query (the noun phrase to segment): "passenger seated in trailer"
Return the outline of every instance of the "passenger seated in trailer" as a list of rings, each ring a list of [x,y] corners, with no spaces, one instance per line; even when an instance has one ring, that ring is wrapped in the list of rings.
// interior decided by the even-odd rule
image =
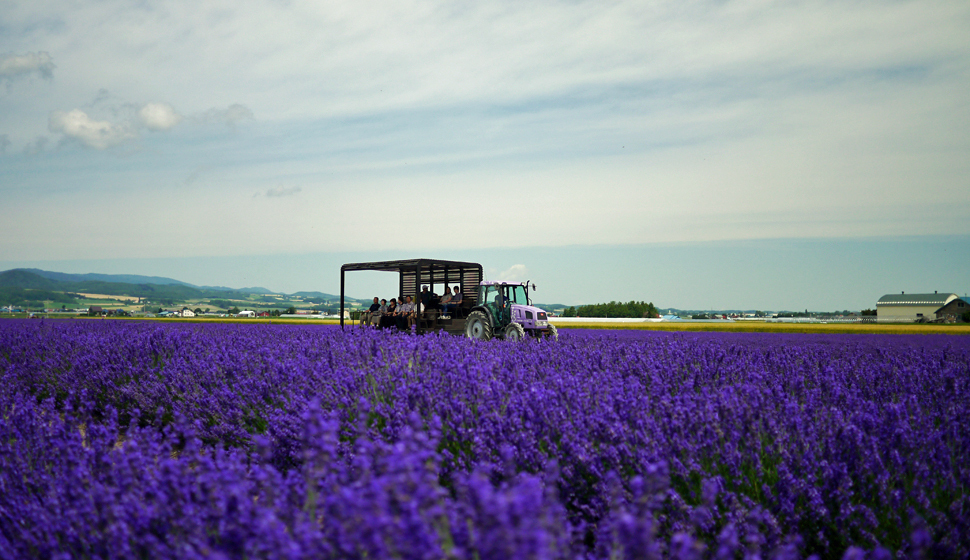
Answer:
[[[411,310],[405,315],[405,319],[407,328],[409,328],[416,323],[418,318],[423,311],[424,307],[419,298],[418,302],[413,302],[409,296],[407,299],[411,306]]]
[[[371,323],[371,319],[374,315],[380,309],[380,305],[378,297],[374,297],[373,302],[367,311],[361,312],[359,325],[366,326]]]
[[[407,296],[404,303],[399,306],[396,311],[395,318],[396,324],[399,329],[404,330],[409,328],[415,314],[415,307],[411,300],[411,296]]]
[[[424,305],[426,309],[431,307],[433,302],[437,297],[433,292],[429,291],[429,287],[427,285],[423,285],[420,297],[420,303]]]
[[[451,291],[446,286],[444,290],[444,295],[439,299],[438,306],[439,313],[442,317],[446,312],[447,306],[451,303],[452,299]]]
[[[417,304],[417,312],[419,317],[426,320],[430,320],[440,314],[441,310],[441,299],[434,291],[432,285],[430,291],[428,286],[423,286],[419,301]]]
[[[381,319],[387,311],[387,300],[383,298],[380,302],[380,306],[377,311],[371,314],[371,322],[372,326],[376,327],[380,326]]]
[[[451,313],[461,305],[462,301],[462,295],[459,286],[455,285],[454,288],[454,293],[451,297],[450,302],[446,305],[444,307],[445,318],[450,318]]]
[[[397,309],[397,302],[395,298],[391,298],[388,304],[385,312],[382,316],[380,322],[380,328],[388,328],[394,326],[396,321],[395,316]]]

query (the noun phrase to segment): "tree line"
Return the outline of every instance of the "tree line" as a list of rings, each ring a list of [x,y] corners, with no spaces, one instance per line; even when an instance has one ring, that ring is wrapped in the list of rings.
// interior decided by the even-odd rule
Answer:
[[[652,302],[635,301],[621,302],[612,301],[608,303],[592,304],[566,308],[562,313],[562,317],[572,317],[637,318],[656,318],[661,316]]]
[[[8,305],[38,307],[44,306],[46,301],[50,301],[67,305],[77,305],[76,300],[80,298],[77,294],[57,292],[37,289],[27,289],[16,287],[0,287],[0,305]]]

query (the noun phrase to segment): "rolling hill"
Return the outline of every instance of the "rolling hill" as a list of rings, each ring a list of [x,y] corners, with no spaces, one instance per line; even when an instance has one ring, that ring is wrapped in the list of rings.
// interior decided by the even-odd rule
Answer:
[[[297,297],[302,299],[333,302],[339,300],[339,296],[318,292],[303,291],[292,294],[284,294],[261,287],[250,287],[237,289],[221,287],[197,286],[170,278],[150,276],[95,274],[72,274],[30,269],[11,269],[0,273],[0,288],[49,292],[90,293],[148,299],[152,301],[167,301],[178,302],[201,299],[246,300],[255,295],[275,294],[284,297]],[[345,297],[346,301],[351,303],[361,301],[357,298]]]

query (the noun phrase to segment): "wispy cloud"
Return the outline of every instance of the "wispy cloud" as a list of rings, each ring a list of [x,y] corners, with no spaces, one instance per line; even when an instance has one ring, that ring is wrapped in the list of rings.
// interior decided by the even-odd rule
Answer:
[[[279,198],[293,196],[303,191],[302,188],[298,186],[284,187],[286,186],[279,186],[277,187],[268,189],[258,193],[254,196],[263,196],[271,198]]]
[[[0,83],[10,83],[15,80],[35,75],[45,79],[51,79],[55,68],[52,58],[48,52],[42,51],[38,52],[29,52],[21,55],[13,54],[0,55]]]
[[[207,172],[213,168],[209,165],[197,165],[182,182],[186,185],[190,185],[194,183]]]
[[[199,120],[206,122],[212,122],[224,124],[228,126],[233,127],[242,121],[255,119],[252,111],[244,105],[238,104],[233,104],[225,109],[212,108],[204,112],[199,116]]]
[[[44,152],[49,142],[48,138],[44,136],[38,136],[33,142],[29,143],[25,146],[23,151],[26,156],[33,156]]]

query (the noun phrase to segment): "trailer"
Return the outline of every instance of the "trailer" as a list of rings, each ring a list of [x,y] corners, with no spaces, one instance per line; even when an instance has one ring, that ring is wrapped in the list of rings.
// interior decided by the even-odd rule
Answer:
[[[345,278],[347,272],[358,271],[382,271],[398,274],[398,292],[392,297],[411,296],[414,302],[420,302],[421,286],[430,286],[432,292],[437,288],[443,290],[458,286],[462,296],[462,304],[445,318],[439,313],[432,313],[427,310],[419,315],[415,324],[417,333],[440,331],[461,335],[465,334],[465,322],[477,302],[478,288],[483,279],[483,270],[481,265],[477,263],[421,258],[420,259],[351,263],[342,265],[340,281],[340,309],[341,313],[340,326],[344,328],[345,292]]]

